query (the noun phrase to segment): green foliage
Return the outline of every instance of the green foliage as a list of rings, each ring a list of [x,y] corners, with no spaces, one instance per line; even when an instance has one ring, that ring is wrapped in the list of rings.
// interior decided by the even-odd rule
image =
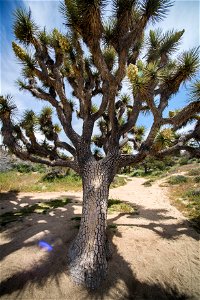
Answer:
[[[196,168],[198,169],[192,169],[186,174],[189,176],[195,176],[200,175],[200,168]]]
[[[200,200],[200,189],[192,189],[194,190],[190,190],[185,193],[185,196],[193,200]]]
[[[147,19],[147,20],[151,19],[153,23],[161,20],[165,17],[169,10],[169,9],[172,5],[172,1],[168,0],[142,0],[141,3],[141,8],[143,12],[143,13]]]
[[[34,57],[29,53],[22,48],[17,44],[14,42],[12,42],[12,47],[16,57],[19,59],[23,66],[22,71],[22,73],[23,77],[27,78],[34,77],[34,69],[36,65],[36,61]],[[22,81],[18,80],[19,85],[23,88]]]
[[[135,212],[136,210],[136,208],[132,205],[128,203],[124,202],[120,201],[122,200],[116,199],[109,199],[108,202],[108,213],[115,213],[113,212],[126,213],[131,214]]]
[[[184,165],[188,164],[189,158],[187,157],[182,157],[181,159],[180,157],[179,163],[180,165]]]
[[[191,101],[200,101],[200,81],[197,81],[193,83],[191,87],[190,94],[189,92],[190,100]]]
[[[36,171],[27,173],[21,173],[14,171],[9,171],[0,173],[0,191],[11,191],[15,190],[21,192],[50,192],[59,191],[57,192],[66,191],[80,191],[82,188],[82,181],[76,177],[70,175],[55,179],[56,180],[42,180],[46,176],[42,173],[37,170]],[[16,180],[12,180],[12,178],[16,178]]]
[[[148,40],[149,47],[148,48],[147,60],[148,62],[153,61],[158,61],[163,58],[168,58],[168,56],[175,52],[180,44],[181,38],[184,32],[184,30],[180,31],[176,31],[172,30],[173,31],[167,31],[164,35],[160,29],[158,29],[154,31],[150,29],[150,32]]]
[[[30,9],[29,11],[20,8],[16,10],[14,14],[15,19],[13,29],[14,27],[14,33],[16,37],[18,40],[26,45],[28,45],[34,41],[34,35],[37,33],[38,29],[37,25],[35,23],[32,19],[31,17],[31,13]]]
[[[157,134],[157,135],[155,139],[155,143],[154,144],[155,149],[159,151],[166,148],[170,147],[175,139],[175,135],[171,128],[166,128],[162,130]]]
[[[103,53],[104,58],[108,68],[111,71],[113,69],[115,62],[116,56],[116,52],[113,47],[109,47],[105,48],[105,49]]]
[[[127,182],[127,181],[126,177],[120,176],[115,176],[112,183],[111,184],[111,188],[117,188],[117,187],[125,185]]]
[[[114,223],[113,224],[109,224],[107,227],[110,229],[117,229],[117,227],[118,225]]]
[[[15,114],[17,110],[17,108],[13,101],[13,100],[12,96],[8,95],[6,97],[0,96],[0,117],[4,115],[5,117],[7,114],[11,116],[15,115]]]
[[[194,179],[195,184],[196,183],[200,183],[200,176],[196,176]]]
[[[198,71],[199,65],[199,48],[194,48],[192,49],[184,52],[179,56],[178,61],[179,65],[178,68],[178,72],[181,73],[185,80],[191,79],[194,74]]]
[[[36,172],[43,173],[45,172],[47,167],[41,164],[32,164],[22,163],[18,163],[13,165],[13,169],[20,173],[25,173]]]
[[[74,173],[70,175],[62,174],[58,172],[55,171],[48,173],[44,176],[43,175],[42,182],[48,182],[65,181],[67,178],[67,181],[81,182],[81,178],[78,174]]]
[[[115,31],[116,21],[115,19],[111,19],[111,20],[108,21],[110,22],[105,22],[104,25],[104,29],[103,40],[105,45],[109,47],[112,42],[112,41],[114,37]]]
[[[14,165],[14,169],[19,172],[22,173],[28,173],[33,171],[34,169],[32,165],[30,164],[21,163]]]
[[[147,187],[152,186],[152,184],[153,180],[151,179],[146,181],[142,184]]]
[[[21,122],[21,124],[20,124],[22,128],[26,130],[26,134],[29,136],[33,134],[36,131],[38,123],[38,119],[36,115],[33,110],[26,110],[23,115]]]
[[[162,55],[164,53],[169,55],[173,53],[177,50],[177,48],[180,44],[181,38],[183,35],[185,31],[186,30],[178,31],[170,30],[165,33],[163,37],[160,49],[160,54]]]
[[[172,176],[168,179],[168,183],[171,185],[174,185],[186,183],[188,181],[187,177],[186,177],[182,175],[178,175],[176,176]]]

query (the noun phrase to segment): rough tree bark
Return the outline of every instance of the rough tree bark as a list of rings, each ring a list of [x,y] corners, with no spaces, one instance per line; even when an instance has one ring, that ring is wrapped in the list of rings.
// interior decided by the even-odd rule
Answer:
[[[105,277],[107,273],[107,260],[110,255],[110,248],[107,240],[106,233],[107,208],[109,191],[110,184],[113,178],[111,164],[104,164],[91,160],[84,166],[83,177],[83,205],[81,222],[78,234],[71,246],[69,251],[70,267],[70,273],[75,282],[86,286],[91,289],[95,289]]]

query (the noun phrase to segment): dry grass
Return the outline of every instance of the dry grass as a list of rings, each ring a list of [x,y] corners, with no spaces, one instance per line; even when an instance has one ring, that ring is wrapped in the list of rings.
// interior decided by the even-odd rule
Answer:
[[[178,184],[169,186],[170,190],[171,198],[172,202],[192,223],[196,228],[199,232],[200,228],[200,184],[199,182],[195,182],[195,176],[194,179],[191,175],[184,184]]]
[[[82,187],[82,183],[80,179],[75,181],[71,176],[67,176],[60,179],[54,179],[56,180],[50,182],[46,181],[43,181],[42,177],[43,179],[44,174],[32,172],[30,173],[19,173],[15,171],[8,171],[10,172],[0,173],[0,192],[7,191],[32,192],[42,192],[49,191],[47,192],[56,191],[61,191],[59,192],[71,190],[76,191],[80,191]]]
[[[12,191],[25,192],[51,192],[78,191],[82,191],[82,181],[80,177],[76,175],[70,175],[57,177],[48,179],[47,175],[44,173],[33,172],[25,173],[21,173],[14,171],[7,171],[9,172],[0,173],[0,192]],[[127,182],[126,177],[116,176],[112,184],[111,183],[111,188],[115,188],[126,184]]]
[[[116,212],[121,213],[132,214],[137,212],[137,208],[131,204],[120,200],[118,199],[109,199],[108,202],[108,213],[114,213]]]

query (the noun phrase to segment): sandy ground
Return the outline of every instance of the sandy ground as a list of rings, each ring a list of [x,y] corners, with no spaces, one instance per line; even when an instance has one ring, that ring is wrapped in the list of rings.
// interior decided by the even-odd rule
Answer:
[[[159,182],[155,183],[150,187],[146,187],[141,184],[146,180],[139,178],[134,178],[125,186],[110,190],[110,198],[116,198],[134,203],[138,208],[138,215],[110,214],[108,218],[108,224],[118,224],[117,229],[109,229],[109,235],[113,245],[113,256],[109,263],[108,276],[97,291],[92,293],[79,286],[74,285],[68,276],[66,255],[70,242],[77,233],[76,221],[70,219],[81,214],[81,193],[22,193],[1,197],[1,211],[16,209],[25,205],[60,197],[67,196],[74,200],[63,208],[58,208],[50,211],[45,215],[33,214],[25,218],[23,222],[11,223],[2,229],[1,236],[1,249],[0,253],[1,265],[1,299],[64,299],[68,300],[91,299],[137,299],[150,299],[154,300],[171,299],[200,299],[200,292],[199,235],[189,226],[187,221],[177,209],[170,205],[166,187],[160,187]],[[38,247],[39,240],[44,240],[54,247],[50,253]]]

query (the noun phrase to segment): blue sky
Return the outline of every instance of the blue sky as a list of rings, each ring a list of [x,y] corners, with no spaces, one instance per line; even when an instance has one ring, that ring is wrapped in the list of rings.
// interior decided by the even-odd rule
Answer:
[[[31,8],[33,17],[41,28],[45,26],[48,31],[55,27],[63,31],[64,29],[63,23],[64,21],[59,11],[59,1],[54,0],[48,1],[42,1],[4,0],[0,0],[0,30],[1,44],[0,53],[1,65],[0,70],[1,74],[0,87],[0,94],[11,94],[14,98],[19,110],[18,117],[26,109],[33,109],[38,113],[43,105],[42,101],[38,101],[26,92],[19,91],[15,83],[15,80],[20,77],[20,66],[13,54],[11,44],[14,39],[12,30],[13,18],[13,12],[16,8],[21,7]],[[183,1],[176,0],[174,5],[170,10],[168,17],[163,21],[155,25],[155,28],[159,27],[166,31],[174,28],[178,30],[185,29],[185,32],[180,49],[180,51],[189,49],[200,44],[200,34],[199,30],[200,26],[199,22],[200,10],[200,2],[191,0]],[[181,108],[186,102],[188,98],[186,88],[182,87],[180,91],[170,102],[168,110],[172,110],[176,108]],[[139,121],[140,124],[144,123],[147,128],[150,126],[151,118],[146,118],[142,117]],[[75,128],[78,132],[82,126],[78,123],[74,123]]]

